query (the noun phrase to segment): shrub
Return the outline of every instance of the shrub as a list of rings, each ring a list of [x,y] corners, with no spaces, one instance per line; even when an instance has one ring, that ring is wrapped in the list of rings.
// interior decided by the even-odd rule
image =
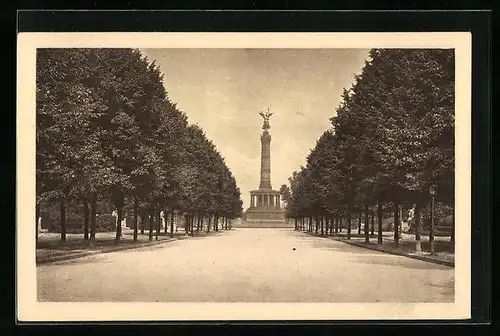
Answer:
[[[66,212],[66,233],[83,233],[84,221],[84,216],[73,212]],[[116,230],[116,218],[110,214],[105,214],[101,215],[96,215],[96,232],[112,232]],[[56,233],[60,233],[60,214],[51,213],[52,216],[50,218],[48,212],[44,212],[46,213],[42,213],[42,227],[47,228],[49,232]],[[90,218],[89,220],[89,227],[90,225]]]
[[[83,232],[83,227],[84,221],[84,217],[74,212],[66,212],[65,216],[66,218],[66,233],[76,233]],[[60,232],[60,213],[49,212],[41,213],[42,219],[42,227],[47,229],[51,232],[56,233]]]
[[[98,215],[96,219],[96,232],[112,232],[116,230],[116,217],[110,214],[101,214],[103,215]]]

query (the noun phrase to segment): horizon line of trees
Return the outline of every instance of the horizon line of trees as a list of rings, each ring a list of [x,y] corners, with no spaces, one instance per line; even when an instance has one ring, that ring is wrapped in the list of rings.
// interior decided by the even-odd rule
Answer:
[[[281,194],[286,203],[286,216],[295,219],[295,229],[313,231],[313,222],[317,234],[319,226],[322,233],[336,234],[343,221],[347,227],[347,239],[351,238],[351,222],[353,213],[359,220],[358,233],[360,233],[362,214],[364,213],[365,242],[369,242],[369,219],[378,221],[378,243],[382,244],[382,223],[384,210],[390,209],[394,217],[394,241],[397,246],[400,238],[399,226],[402,206],[416,210],[414,224],[417,243],[420,241],[422,211],[427,210],[431,197],[429,191],[431,184],[437,187],[436,201],[454,210],[454,104],[455,66],[453,49],[372,49],[361,73],[356,76],[352,87],[343,90],[341,103],[336,110],[336,116],[330,119],[332,127],[323,133],[308,156],[306,166],[295,172],[289,178],[289,185],[281,186]],[[454,213],[451,225],[451,240],[454,241]]]
[[[37,49],[36,68],[36,218],[37,222],[44,202],[58,202],[60,207],[61,241],[66,239],[66,209],[68,202],[80,202],[84,208],[84,238],[93,244],[95,237],[97,202],[102,199],[110,200],[117,212],[117,223],[121,223],[124,207],[133,210],[134,241],[136,240],[138,215],[150,220],[150,240],[154,226],[158,231],[160,211],[170,215],[172,230],[174,214],[184,213],[187,219],[187,232],[193,232],[193,218],[206,218],[218,223],[220,218],[226,221],[241,216],[242,210],[241,194],[234,177],[214,144],[206,136],[202,128],[197,125],[189,125],[186,115],[171,102],[163,85],[163,75],[155,62],[151,62],[136,49],[89,48],[67,49]],[[116,225],[116,240],[121,238],[121,224]]]

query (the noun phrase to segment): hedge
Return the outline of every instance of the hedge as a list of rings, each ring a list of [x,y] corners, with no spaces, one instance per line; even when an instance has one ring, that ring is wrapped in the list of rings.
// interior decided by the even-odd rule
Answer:
[[[66,212],[66,233],[83,233],[84,229],[84,218],[82,215],[71,212]],[[96,215],[96,232],[112,232],[116,231],[116,217],[110,214]],[[49,232],[58,233],[60,232],[60,214],[51,217],[47,217],[46,214],[42,213],[42,228],[47,228]],[[89,223],[89,231],[90,229],[90,221]]]

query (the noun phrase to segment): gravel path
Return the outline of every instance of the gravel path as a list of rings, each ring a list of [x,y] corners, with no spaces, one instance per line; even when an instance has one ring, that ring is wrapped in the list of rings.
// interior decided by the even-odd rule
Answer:
[[[93,302],[97,301],[130,302],[304,302],[454,302],[454,269],[426,262],[364,249],[332,240],[309,236],[287,229],[235,229],[213,236],[187,239],[158,246],[117,252],[38,266],[37,273],[38,301],[64,301]]]

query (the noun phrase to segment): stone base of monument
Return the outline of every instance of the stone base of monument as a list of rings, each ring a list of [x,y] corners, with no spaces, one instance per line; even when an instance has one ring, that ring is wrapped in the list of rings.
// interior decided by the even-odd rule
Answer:
[[[289,223],[285,221],[273,221],[269,220],[267,221],[242,221],[236,225],[233,225],[233,228],[286,228],[291,229],[295,228],[293,223]]]
[[[294,224],[286,221],[285,219],[284,212],[280,210],[268,209],[249,209],[245,214],[244,218],[240,221],[233,224],[233,227],[238,228],[238,227],[243,228],[293,228]]]

